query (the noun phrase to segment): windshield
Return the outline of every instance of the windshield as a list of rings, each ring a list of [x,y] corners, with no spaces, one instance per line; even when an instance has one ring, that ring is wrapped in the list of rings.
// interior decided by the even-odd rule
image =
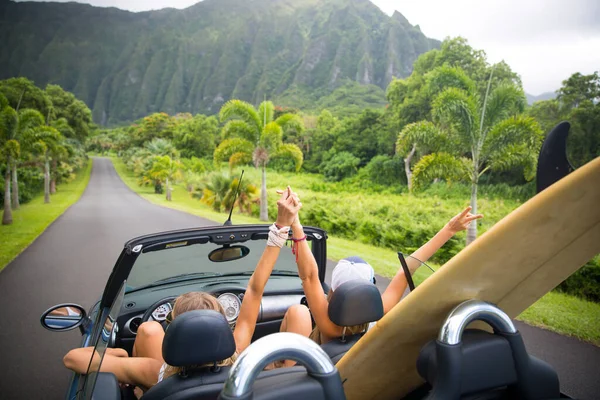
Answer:
[[[101,331],[94,348],[86,376],[83,388],[83,399],[91,399],[99,370],[107,347],[108,347],[112,335],[117,326],[116,321],[124,299],[124,293],[125,283],[124,281],[111,307],[107,317],[101,323],[103,324],[99,327]]]
[[[178,276],[185,274],[192,274],[196,277],[219,275],[251,273],[253,272],[266,246],[266,240],[258,239],[245,242],[241,244],[249,249],[249,254],[237,260],[215,262],[209,259],[209,254],[214,250],[223,246],[209,243],[167,248],[157,251],[142,252],[138,257],[128,277],[128,291],[163,280],[178,279]],[[276,271],[297,273],[297,266],[290,247],[284,246],[282,249],[274,269]],[[182,275],[180,279],[186,279]]]

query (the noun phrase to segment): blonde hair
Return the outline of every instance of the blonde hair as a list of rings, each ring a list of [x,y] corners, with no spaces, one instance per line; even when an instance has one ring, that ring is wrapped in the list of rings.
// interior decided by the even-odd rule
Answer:
[[[368,329],[369,323],[357,325],[353,326],[343,327],[345,336],[348,336],[364,332]],[[323,344],[321,340],[321,333],[318,327],[319,326],[315,326],[313,330],[309,336],[309,338],[319,345]],[[332,295],[333,291],[330,290],[327,297],[328,304]]]
[[[172,319],[174,320],[177,316],[189,311],[198,310],[215,310],[226,316],[223,308],[217,299],[211,294],[203,292],[190,292],[179,296],[176,300],[172,312]],[[212,366],[216,364],[216,366],[231,366],[237,358],[237,351],[230,357],[216,363],[211,363],[200,365],[195,365],[188,367],[192,369]],[[182,371],[182,368],[172,366],[167,364],[165,370],[163,379]]]

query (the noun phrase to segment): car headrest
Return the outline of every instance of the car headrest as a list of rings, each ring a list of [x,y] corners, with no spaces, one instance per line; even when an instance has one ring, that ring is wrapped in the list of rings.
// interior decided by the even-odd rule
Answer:
[[[330,320],[339,326],[351,326],[363,324],[379,320],[384,316],[381,294],[374,284],[359,279],[346,282],[339,286],[333,293],[329,301],[328,309],[328,313]]]
[[[167,364],[177,367],[182,367],[205,364],[224,360],[232,356],[236,349],[234,338],[230,327],[225,317],[219,312],[212,310],[195,310],[183,313],[175,317],[166,330],[162,347],[163,358]]]

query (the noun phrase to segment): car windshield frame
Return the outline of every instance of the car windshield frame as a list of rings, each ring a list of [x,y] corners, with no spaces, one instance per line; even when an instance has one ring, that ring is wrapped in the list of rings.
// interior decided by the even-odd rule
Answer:
[[[109,307],[113,302],[123,281],[127,281],[131,271],[140,255],[144,252],[165,250],[177,243],[186,242],[186,245],[212,243],[216,245],[224,245],[243,244],[251,240],[264,240],[266,245],[270,225],[232,225],[228,226],[215,226],[155,233],[138,237],[126,242],[122,251],[108,279],[101,301],[100,307]],[[303,228],[308,240],[311,244],[313,254],[317,262],[321,283],[325,278],[325,274],[327,255],[326,246],[327,232],[319,228],[307,226]],[[219,268],[214,268],[217,273]]]
[[[252,237],[241,245],[233,245],[246,247],[246,254],[242,257],[238,257],[228,260],[211,260],[210,255],[216,250],[230,248],[231,244],[225,244],[187,240],[169,243],[162,243],[143,248],[132,268],[128,277],[127,293],[138,291],[146,288],[199,279],[206,279],[223,276],[236,276],[252,275],[264,251],[267,240],[261,237]],[[281,275],[285,274],[298,276],[296,260],[291,245],[282,248],[274,268]],[[308,244],[312,246],[312,241]]]

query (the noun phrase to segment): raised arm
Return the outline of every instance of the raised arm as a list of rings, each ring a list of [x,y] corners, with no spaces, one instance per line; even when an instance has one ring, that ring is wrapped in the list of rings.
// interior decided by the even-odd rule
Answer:
[[[421,264],[421,262],[425,262],[452,237],[458,232],[466,229],[470,222],[476,219],[483,218],[482,214],[474,215],[470,213],[471,207],[469,206],[450,220],[435,236],[411,255],[406,261],[412,275]],[[385,314],[399,302],[407,286],[407,281],[402,269],[399,269],[397,273],[392,280],[382,295],[384,310]]]
[[[288,189],[282,195],[278,202],[278,214],[276,224],[280,229],[271,228],[270,238],[264,251],[251,277],[243,299],[240,311],[234,331],[234,336],[238,353],[242,352],[250,344],[255,328],[260,309],[260,306],[265,287],[279,255],[280,251],[278,244],[283,244],[287,238],[289,228],[296,216],[300,205],[296,204]]]
[[[342,327],[335,324],[329,319],[328,312],[328,302],[319,278],[317,264],[313,254],[306,240],[299,240],[297,246],[298,272],[303,284],[303,288],[311,313],[320,332],[326,336],[331,337],[338,337],[342,335]],[[298,218],[292,223],[293,238],[297,240],[306,237]]]

